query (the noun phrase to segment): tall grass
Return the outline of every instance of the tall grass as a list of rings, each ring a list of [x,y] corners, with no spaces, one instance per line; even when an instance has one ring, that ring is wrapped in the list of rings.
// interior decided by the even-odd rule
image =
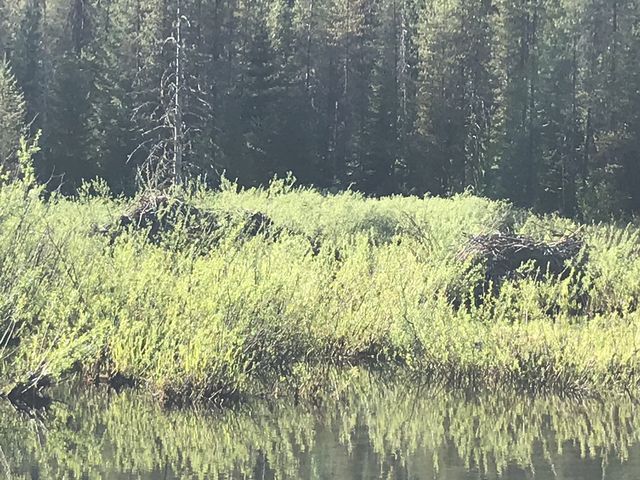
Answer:
[[[54,195],[44,201],[40,191],[20,184],[0,188],[0,393],[37,384],[43,379],[58,381],[78,369],[93,378],[119,375],[131,379],[166,400],[187,401],[216,400],[275,391],[303,365],[337,363],[394,363],[419,374],[429,374],[451,383],[506,383],[529,389],[554,389],[570,392],[597,392],[605,389],[630,390],[637,388],[640,369],[640,321],[637,302],[640,292],[640,230],[631,226],[597,225],[579,226],[565,219],[536,216],[515,210],[507,204],[466,195],[448,199],[401,197],[369,199],[352,192],[329,195],[276,180],[269,189],[242,190],[227,182],[219,192],[193,188],[187,201],[230,218],[246,210],[265,212],[278,227],[278,235],[239,239],[232,223],[214,246],[206,251],[191,245],[185,231],[172,231],[160,244],[149,242],[143,232],[129,231],[115,239],[95,233],[95,226],[111,222],[130,201],[85,193],[71,199]],[[585,269],[562,279],[544,274],[506,282],[497,297],[486,297],[483,302],[452,302],[452,293],[469,298],[484,272],[461,262],[455,255],[471,234],[508,230],[541,238],[574,231],[583,227],[588,257]]]

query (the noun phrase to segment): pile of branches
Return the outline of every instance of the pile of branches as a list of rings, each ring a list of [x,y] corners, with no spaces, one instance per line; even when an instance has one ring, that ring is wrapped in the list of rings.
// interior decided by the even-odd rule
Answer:
[[[212,234],[220,228],[221,224],[217,216],[212,212],[204,211],[177,198],[173,198],[161,193],[149,192],[142,195],[110,224],[96,229],[97,233],[104,234],[110,236],[112,241],[128,230],[136,230],[145,231],[148,239],[154,243],[159,243],[165,235],[179,228],[184,228],[189,235]]]
[[[251,238],[259,235],[272,236],[276,230],[272,221],[265,213],[245,211],[235,215],[228,213],[222,214],[212,211],[199,208],[182,199],[165,195],[160,193],[150,192],[139,197],[128,209],[115,219],[113,223],[97,229],[98,233],[109,235],[113,241],[126,230],[137,230],[144,231],[149,241],[159,243],[172,232],[177,230],[184,234],[186,240],[203,242],[209,246],[213,246],[227,229],[237,226],[239,231],[238,235],[239,239]]]
[[[262,212],[254,212],[246,211],[242,216],[242,224],[241,235],[245,238],[251,238],[259,235],[263,235],[274,238],[278,236],[279,231],[275,226],[273,220],[268,216]]]
[[[498,233],[494,234],[473,236],[457,256],[460,261],[471,261],[472,265],[482,264],[485,270],[484,291],[489,284],[493,285],[494,293],[498,291],[503,281],[547,273],[564,279],[569,273],[569,262],[576,259],[584,244],[583,240],[576,235],[565,236],[554,242],[548,242],[539,241],[527,236],[508,233]],[[532,269],[527,269],[523,272],[520,267],[532,263]]]
[[[219,227],[217,219],[214,215],[208,212],[204,212],[178,199],[174,199],[162,194],[144,194],[135,203],[116,220],[115,225],[120,228],[148,229],[149,239],[156,239],[158,235],[169,232],[175,229],[179,219],[184,219],[189,223],[199,223],[214,230]]]

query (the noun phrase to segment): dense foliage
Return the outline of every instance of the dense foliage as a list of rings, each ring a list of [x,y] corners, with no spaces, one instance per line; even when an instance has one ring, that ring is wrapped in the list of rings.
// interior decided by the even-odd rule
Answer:
[[[136,170],[149,158],[155,159],[142,176],[156,178],[157,165],[179,154],[189,172],[216,179],[222,171],[246,186],[266,184],[274,175],[292,171],[301,182],[323,188],[353,188],[369,194],[407,193],[449,195],[470,189],[487,196],[510,199],[518,205],[592,218],[640,210],[640,3],[636,0],[158,0],[0,0],[0,48],[9,63],[0,65],[0,140],[15,138],[18,112],[33,131],[42,130],[42,148],[38,158],[38,176],[54,187],[62,181],[65,192],[73,191],[85,179],[102,175],[115,191],[133,192]],[[25,107],[16,88],[24,93]],[[10,69],[18,82],[10,81]]]
[[[24,180],[0,189],[0,394],[81,371],[90,378],[112,378],[115,374],[139,383],[169,402],[217,400],[275,392],[305,366],[348,362],[393,365],[459,385],[505,383],[532,390],[557,389],[565,393],[637,389],[640,371],[639,324],[640,231],[637,227],[584,226],[585,257],[567,264],[563,274],[535,270],[535,265],[521,264],[521,274],[504,279],[499,292],[489,288],[479,297],[477,287],[484,277],[483,266],[461,261],[457,255],[470,234],[510,231],[543,239],[576,231],[580,226],[565,219],[530,215],[505,204],[465,195],[449,199],[406,197],[365,198],[352,192],[329,196],[280,181],[265,189],[240,190],[225,180],[221,191],[194,188],[180,200],[195,207],[176,216],[208,211],[228,220],[217,229],[214,243],[207,227],[200,242],[196,221],[178,219],[158,237],[130,226],[116,234],[102,227],[129,210],[129,200],[107,198],[104,183],[84,188],[76,200],[55,195],[43,202],[40,190]],[[246,229],[246,212],[261,212],[270,219],[268,232]]]

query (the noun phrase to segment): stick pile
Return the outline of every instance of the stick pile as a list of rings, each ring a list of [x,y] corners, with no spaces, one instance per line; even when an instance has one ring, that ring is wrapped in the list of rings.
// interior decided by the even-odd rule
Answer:
[[[548,272],[554,275],[564,275],[567,270],[567,261],[576,258],[583,246],[583,241],[575,235],[564,237],[555,242],[548,243],[536,240],[527,236],[504,233],[498,233],[489,235],[479,235],[470,238],[468,243],[458,254],[458,259],[462,261],[483,262],[486,266],[486,280],[498,285],[506,279],[516,278],[518,269],[523,265],[532,261],[537,270],[544,273]]]
[[[237,227],[238,240],[248,239],[260,235],[267,237],[276,237],[278,232],[271,219],[263,212],[243,211],[233,213],[227,212],[221,213],[199,208],[178,198],[173,198],[157,193],[148,193],[140,197],[111,224],[100,228],[96,228],[96,232],[101,234],[110,235],[113,240],[127,230],[146,230],[147,238],[154,243],[159,243],[165,235],[177,230],[186,235],[185,240],[202,241],[209,247],[213,247],[226,231],[232,231]]]

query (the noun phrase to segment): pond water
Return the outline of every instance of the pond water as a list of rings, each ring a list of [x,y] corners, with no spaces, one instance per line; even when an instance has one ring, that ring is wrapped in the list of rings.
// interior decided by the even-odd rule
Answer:
[[[19,413],[6,403],[0,405],[0,479],[221,479],[456,479],[592,479],[640,480],[640,411],[629,399],[583,400],[525,396],[513,393],[474,393],[446,390],[380,378],[358,370],[333,381],[335,387],[315,405],[290,401],[254,402],[236,408],[219,411],[178,410],[169,412],[142,394],[130,390],[119,394],[99,389],[77,389],[55,392],[57,400],[46,413],[35,417]]]

